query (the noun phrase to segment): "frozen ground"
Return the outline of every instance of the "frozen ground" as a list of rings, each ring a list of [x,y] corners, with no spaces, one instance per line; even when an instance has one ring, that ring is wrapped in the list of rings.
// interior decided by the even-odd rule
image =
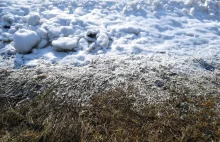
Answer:
[[[172,93],[177,94],[183,94],[196,96],[199,95],[211,95],[219,97],[220,93],[220,66],[213,71],[209,71],[202,68],[194,70],[189,68],[187,64],[183,65],[183,62],[168,64],[164,57],[163,58],[159,55],[150,58],[140,55],[136,55],[132,56],[123,56],[119,61],[117,58],[109,56],[109,57],[102,60],[97,59],[87,65],[74,67],[72,66],[44,65],[34,68],[22,68],[18,70],[8,70],[0,69],[0,97],[8,96],[22,99],[31,98],[39,94],[43,94],[47,91],[53,91],[53,93],[63,100],[68,101],[78,101],[86,104],[92,95],[99,95],[109,90],[122,89],[129,94],[129,96],[135,97],[140,104],[145,103],[149,103],[162,102],[172,96]],[[167,60],[171,60],[169,57]],[[180,69],[185,69],[181,71]]]
[[[101,61],[105,58],[113,57],[118,60],[123,60],[124,57],[130,57],[139,55],[147,59],[158,56],[163,63],[172,65],[182,63],[180,70],[188,70],[196,68],[212,71],[218,66],[220,57],[220,13],[220,1],[216,0],[150,0],[116,1],[112,0],[104,1],[82,0],[81,1],[73,0],[68,1],[62,0],[27,1],[1,0],[0,7],[0,55],[1,53],[0,64],[0,68],[18,68],[22,66],[30,66],[53,65],[61,66],[65,65],[76,66],[84,66],[98,59]]]

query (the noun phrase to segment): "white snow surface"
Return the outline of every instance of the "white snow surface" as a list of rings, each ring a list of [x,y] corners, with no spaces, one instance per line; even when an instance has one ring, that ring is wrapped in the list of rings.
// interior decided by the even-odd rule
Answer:
[[[132,55],[148,55],[161,54],[161,56],[175,56],[176,62],[183,59],[196,58],[208,59],[214,62],[219,62],[220,54],[220,0],[123,0],[119,1],[113,0],[102,0],[98,1],[92,0],[35,0],[31,1],[25,0],[20,1],[16,0],[0,0],[0,47],[1,55],[14,54],[16,58],[13,58],[15,64],[22,66],[35,66],[44,62],[51,64],[67,65],[84,65],[101,55],[111,56]],[[17,53],[13,52],[15,47]]]

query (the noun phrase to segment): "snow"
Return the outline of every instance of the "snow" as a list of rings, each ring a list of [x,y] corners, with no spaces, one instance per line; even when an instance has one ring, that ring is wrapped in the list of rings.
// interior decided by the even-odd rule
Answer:
[[[7,14],[1,17],[2,21],[6,23],[6,24],[10,24],[14,22],[14,16],[11,14]]]
[[[83,50],[87,49],[89,45],[87,41],[83,38],[81,38],[78,43],[78,45],[79,49]]]
[[[95,29],[91,29],[87,30],[87,31],[85,35],[85,38],[90,42],[96,41],[97,35],[99,31]]]
[[[11,45],[13,44],[9,44],[4,47],[5,48],[0,49],[0,55],[9,56],[7,55],[11,56],[9,55],[14,55],[16,52],[15,48]]]
[[[63,28],[62,26],[61,32],[63,36],[67,37],[74,34],[74,30],[70,27],[68,26],[64,26]]]
[[[39,27],[41,28],[38,28],[36,32],[37,32],[38,36],[40,36],[41,39],[47,39],[47,34],[48,34],[47,30],[43,27]]]
[[[140,29],[134,25],[129,25],[131,26],[127,26],[123,27],[125,26],[119,27],[119,29],[116,29],[119,31],[116,31],[120,33],[121,32],[133,34],[138,35],[140,33]]]
[[[97,44],[103,48],[107,48],[109,44],[109,40],[108,36],[104,33],[102,33],[98,36],[97,40]]]
[[[39,14],[31,14],[29,18],[27,19],[27,23],[30,25],[34,26],[38,25],[40,21],[40,17]]]
[[[38,45],[37,47],[39,48],[43,48],[44,47],[48,44],[47,40],[42,39]]]
[[[59,39],[52,41],[52,46],[56,47],[55,48],[55,50],[60,51],[72,51],[78,47],[78,38],[62,37],[59,38]]]
[[[12,39],[13,35],[8,32],[3,32],[0,36],[0,40],[6,42],[12,41]]]
[[[79,15],[84,15],[85,13],[83,7],[79,7],[75,9],[74,14]]]
[[[22,66],[28,65],[33,66],[42,63],[41,60],[50,64],[55,64],[84,65],[100,55],[107,56],[115,56],[119,57],[123,55],[143,55],[147,56],[162,53],[160,56],[168,55],[186,59],[197,58],[201,58],[205,60],[212,60],[219,62],[218,58],[220,53],[220,1],[216,0],[129,0],[115,1],[117,0],[99,0],[101,1],[85,0],[81,1],[73,0],[68,1],[62,0],[36,0],[32,1],[24,0],[20,1],[10,0],[2,0],[0,7],[0,47],[1,55],[12,54],[16,56],[13,60]],[[19,54],[14,53],[13,46]],[[33,46],[38,48],[33,50]],[[179,62],[179,60],[174,61]]]
[[[33,47],[37,45],[40,40],[40,38],[37,34],[36,32],[29,30],[23,29],[21,29],[17,31],[14,35],[14,47],[18,53],[25,54],[31,52]]]

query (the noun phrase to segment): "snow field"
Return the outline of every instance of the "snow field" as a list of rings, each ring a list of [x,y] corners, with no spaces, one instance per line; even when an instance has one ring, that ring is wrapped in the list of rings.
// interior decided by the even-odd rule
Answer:
[[[63,0],[52,1],[2,1],[0,5],[0,54],[6,56],[15,54],[14,62],[22,66],[35,66],[42,63],[42,61],[47,62],[52,64],[56,63],[60,64],[83,65],[89,62],[96,56],[104,54],[108,54],[112,56],[131,54],[151,54],[160,53],[176,56],[193,57],[198,58],[211,59],[217,62],[220,54],[220,26],[219,22],[220,18],[220,1],[216,0],[146,0],[123,1],[119,2],[113,0],[105,1],[94,1],[90,0],[80,1],[73,0],[68,2]]]

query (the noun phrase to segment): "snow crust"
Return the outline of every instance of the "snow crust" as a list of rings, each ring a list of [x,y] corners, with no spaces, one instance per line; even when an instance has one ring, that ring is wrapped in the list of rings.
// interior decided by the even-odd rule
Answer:
[[[139,54],[144,55],[156,54],[161,53],[161,57],[165,55],[190,58],[199,58],[210,59],[219,63],[220,49],[220,1],[216,0],[123,0],[119,1],[113,0],[102,0],[98,1],[90,0],[82,0],[84,1],[72,0],[68,1],[64,0],[38,0],[30,1],[24,0],[20,1],[12,0],[2,0],[0,6],[0,54],[11,56],[12,54],[16,56],[14,62],[23,66],[27,65],[34,66],[42,63],[42,61],[55,64],[84,65],[100,55],[111,55],[111,56]]]

